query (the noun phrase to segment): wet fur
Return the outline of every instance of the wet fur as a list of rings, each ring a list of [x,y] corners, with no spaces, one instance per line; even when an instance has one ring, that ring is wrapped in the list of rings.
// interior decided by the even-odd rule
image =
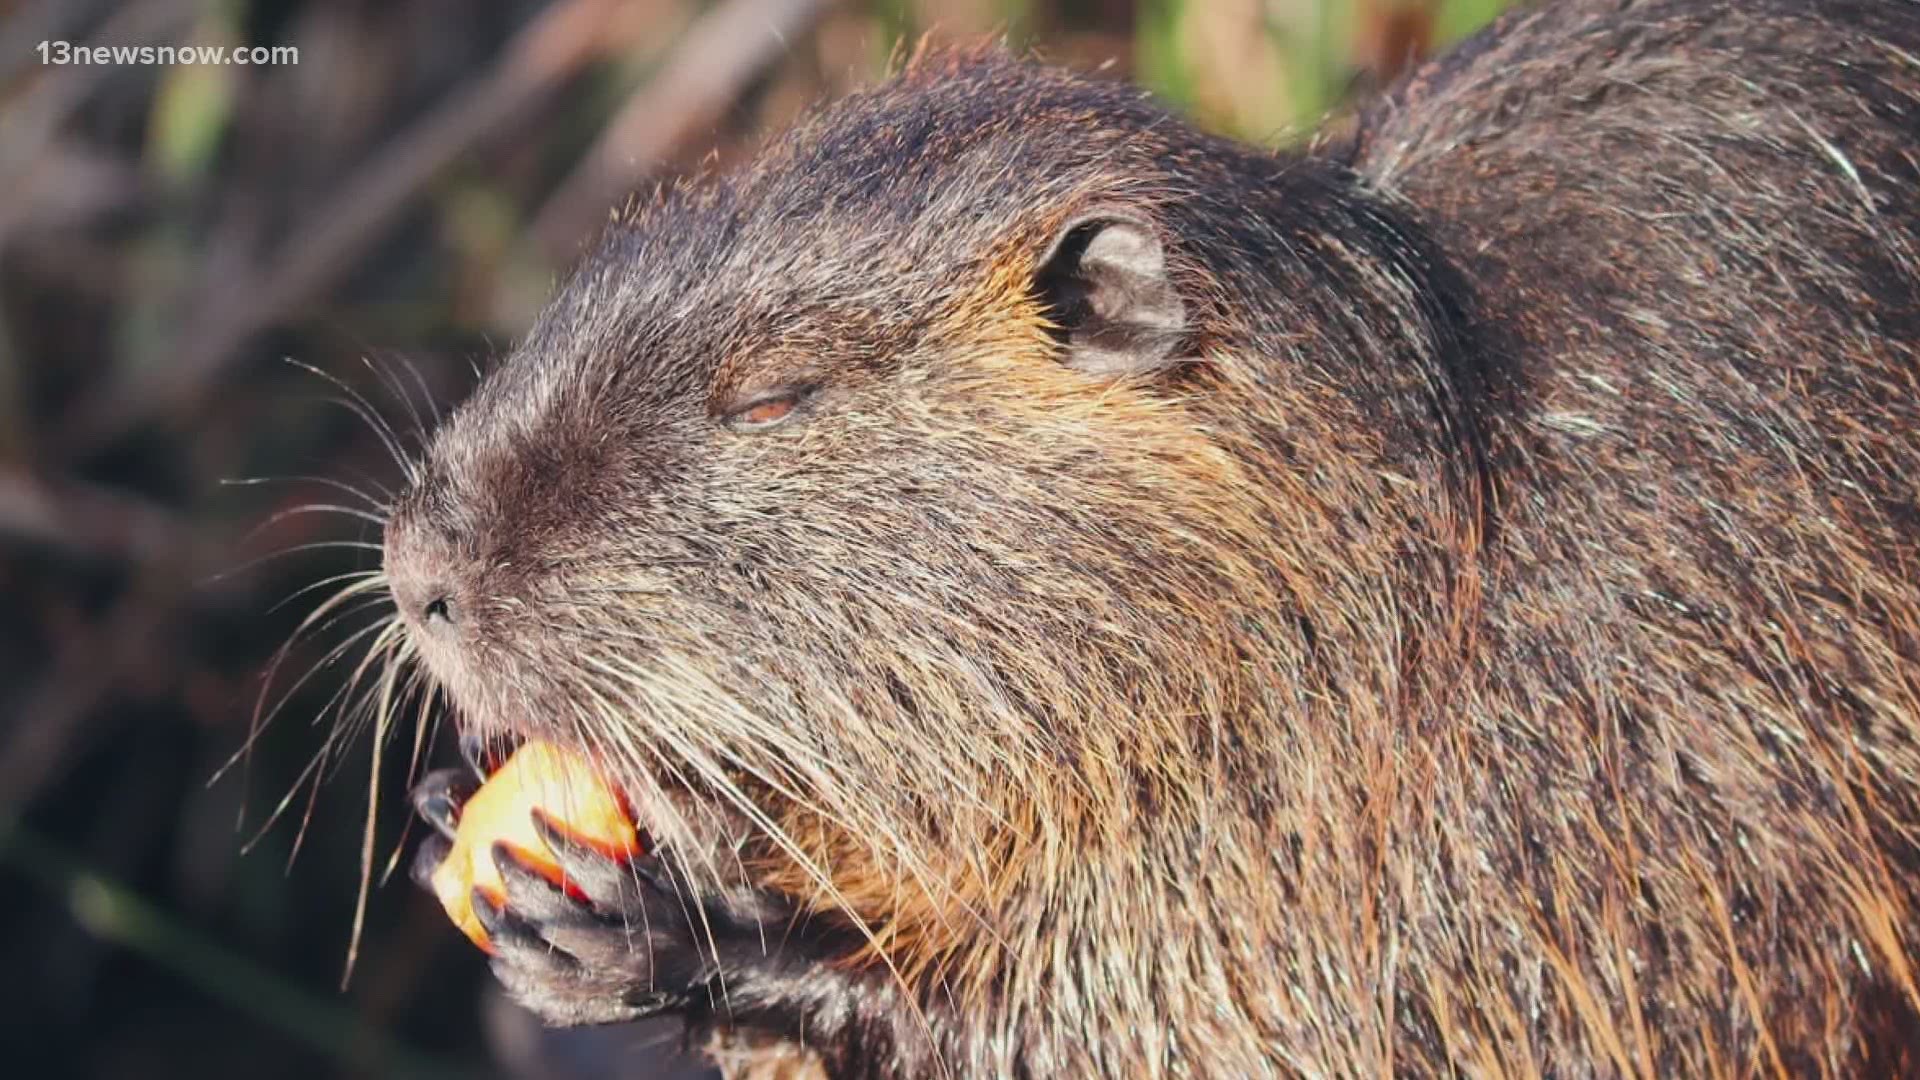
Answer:
[[[471,597],[457,640],[417,648],[468,724],[572,740],[627,780],[690,896],[779,896],[792,918],[765,929],[769,971],[745,971],[689,1016],[742,1070],[777,1059],[840,1076],[1902,1075],[1920,1072],[1914,1049],[1920,808],[1920,7],[1907,3],[1571,2],[1513,17],[1387,94],[1343,137],[1281,157],[1197,133],[1133,91],[980,52],[934,52],[781,137],[747,170],[666,190],[608,234],[515,354],[446,425],[389,528],[390,573],[429,567]],[[1157,228],[1191,316],[1185,363],[1147,378],[1094,379],[1059,362],[1059,325],[1033,278],[1062,225],[1093,206],[1127,208]],[[731,432],[714,419],[766,387],[815,387],[796,420],[764,435]]]

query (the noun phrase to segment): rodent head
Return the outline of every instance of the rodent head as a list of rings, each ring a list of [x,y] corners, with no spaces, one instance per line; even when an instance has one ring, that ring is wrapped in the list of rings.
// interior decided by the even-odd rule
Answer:
[[[923,58],[895,82],[826,110],[771,147],[748,172],[672,189],[615,226],[510,358],[443,427],[386,532],[387,574],[420,657],[471,726],[561,738],[599,756],[634,785],[676,792],[673,812],[727,815],[744,833],[747,871],[761,883],[843,906],[895,936],[990,904],[1022,861],[1125,834],[1138,814],[1179,818],[1218,763],[1221,718],[1312,647],[1293,622],[1317,500],[1289,476],[1244,477],[1242,410],[1222,405],[1258,377],[1220,358],[1237,346],[1226,285],[1183,239],[1173,207],[1198,197],[1178,187],[1215,166],[1207,142],[1120,85],[1087,81],[984,53]]]

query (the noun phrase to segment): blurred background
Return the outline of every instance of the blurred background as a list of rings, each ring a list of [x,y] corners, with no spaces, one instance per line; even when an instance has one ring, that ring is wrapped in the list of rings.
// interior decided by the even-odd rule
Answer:
[[[1403,66],[1492,19],[1505,0],[399,0],[0,0],[0,958],[0,1070],[18,1077],[434,1076],[573,1077],[695,1075],[662,1027],[545,1035],[493,994],[480,956],[401,872],[371,894],[356,968],[342,989],[368,807],[370,735],[328,741],[335,702],[353,669],[352,635],[377,613],[362,610],[293,643],[270,686],[267,669],[323,593],[301,589],[377,564],[378,523],[362,499],[394,484],[399,471],[359,408],[372,408],[404,433],[460,397],[511,344],[624,193],[715,159],[724,167],[813,101],[880,78],[906,41],[1000,35],[1053,61],[1141,81],[1207,126],[1280,147]],[[298,63],[239,66],[50,63],[92,45],[292,46]],[[375,873],[413,840],[402,803],[408,754],[393,753],[375,821]],[[261,704],[285,704],[244,755]]]

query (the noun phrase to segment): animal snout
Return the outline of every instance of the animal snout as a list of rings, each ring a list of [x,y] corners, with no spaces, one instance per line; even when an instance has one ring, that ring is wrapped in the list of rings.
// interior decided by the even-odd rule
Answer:
[[[471,575],[463,572],[461,559],[451,543],[423,528],[390,527],[384,542],[385,571],[391,592],[402,619],[411,627],[431,637],[450,637],[470,618],[473,607]]]

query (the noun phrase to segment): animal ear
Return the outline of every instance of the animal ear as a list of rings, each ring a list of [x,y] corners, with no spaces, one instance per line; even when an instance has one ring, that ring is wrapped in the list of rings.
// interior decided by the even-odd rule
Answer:
[[[1126,213],[1096,211],[1071,220],[1059,233],[1036,274],[1035,287],[1066,348],[1065,363],[1078,370],[1094,375],[1129,375],[1153,372],[1174,363],[1187,332],[1186,309],[1169,276],[1163,246],[1152,224]]]

